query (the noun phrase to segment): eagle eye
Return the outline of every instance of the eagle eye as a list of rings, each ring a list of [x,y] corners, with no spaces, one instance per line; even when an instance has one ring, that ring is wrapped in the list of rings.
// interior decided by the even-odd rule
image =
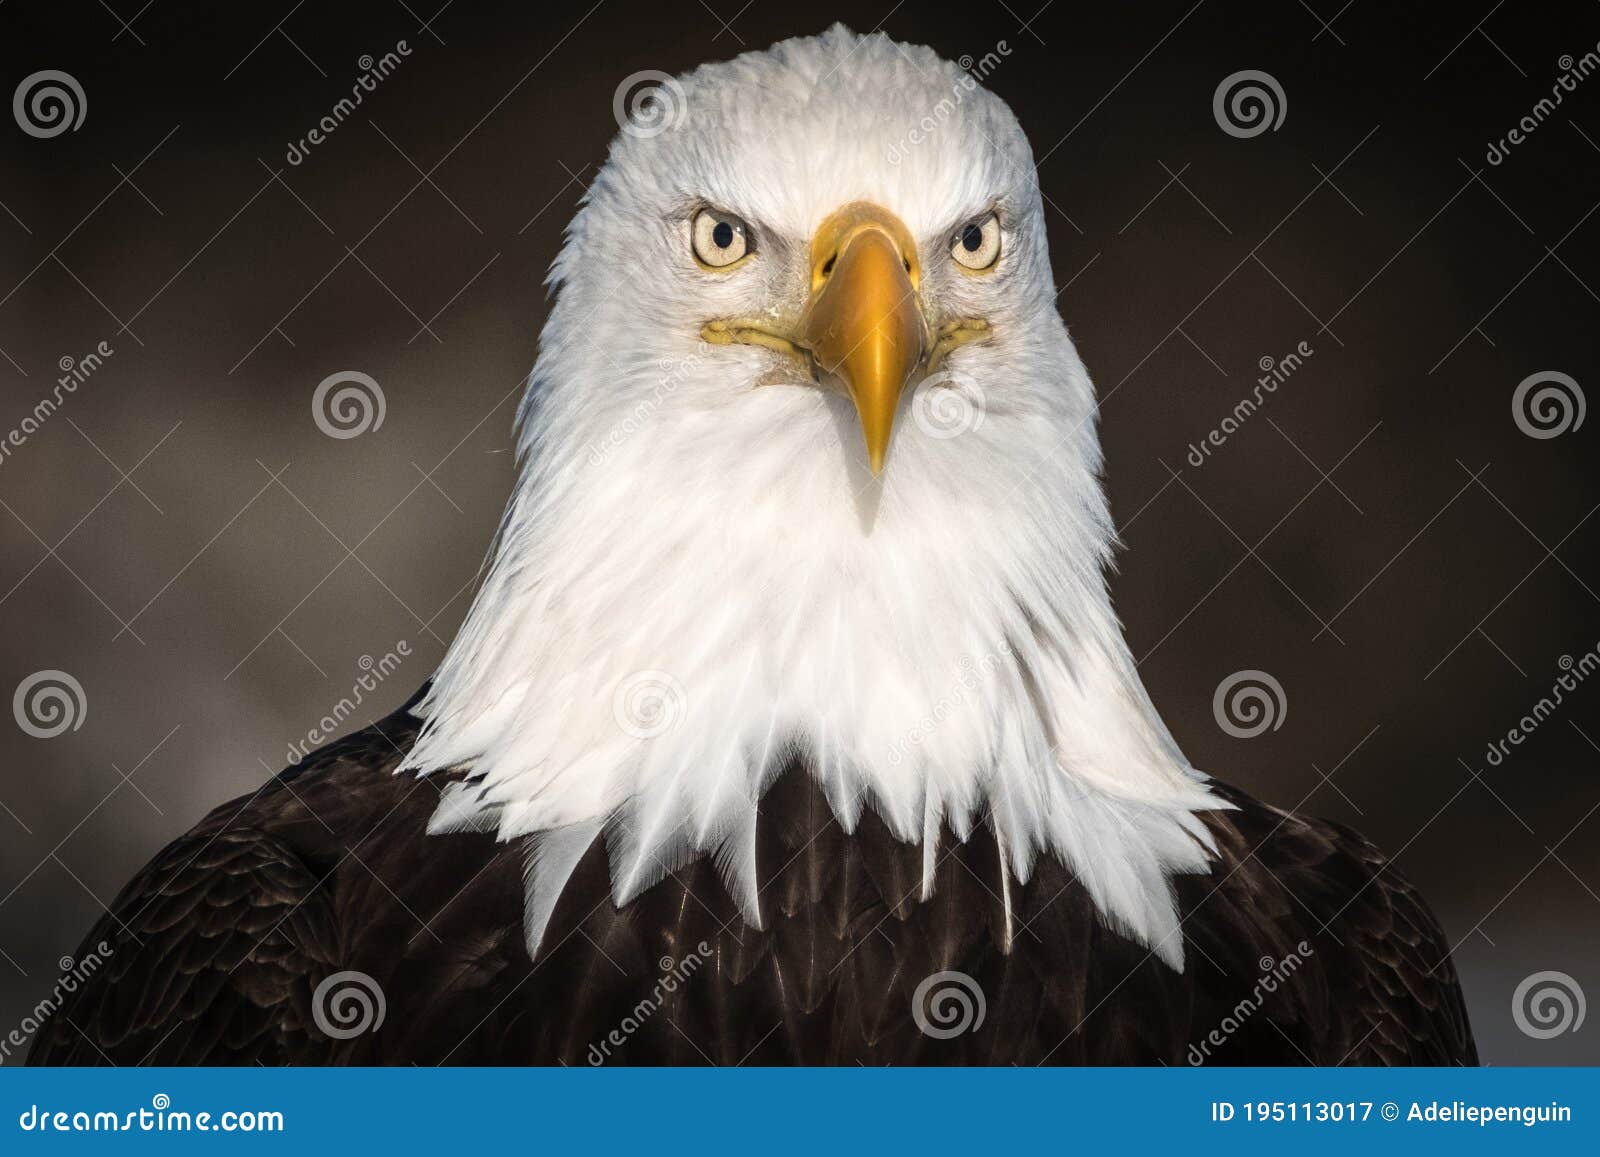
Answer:
[[[691,223],[691,245],[694,257],[703,268],[716,271],[727,271],[741,262],[755,251],[754,236],[746,223],[735,215],[711,208],[703,208],[696,212]]]
[[[1001,227],[996,214],[990,213],[985,216],[969,222],[957,230],[951,245],[951,256],[958,265],[971,272],[983,272],[992,268],[997,262],[1001,252]]]

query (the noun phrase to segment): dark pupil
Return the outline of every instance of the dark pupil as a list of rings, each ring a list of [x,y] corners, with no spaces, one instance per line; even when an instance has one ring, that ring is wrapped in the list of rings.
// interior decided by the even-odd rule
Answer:
[[[976,224],[969,224],[963,230],[961,240],[963,247],[970,253],[974,253],[979,250],[983,242],[983,236],[982,229]]]
[[[719,248],[725,249],[731,246],[734,240],[734,229],[728,222],[720,222],[715,225],[712,234],[713,243]]]

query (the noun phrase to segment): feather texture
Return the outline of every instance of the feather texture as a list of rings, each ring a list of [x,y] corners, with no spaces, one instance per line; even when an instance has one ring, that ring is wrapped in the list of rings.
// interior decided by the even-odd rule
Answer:
[[[1477,1059],[1445,937],[1411,886],[1368,843],[1336,826],[1296,818],[1214,783],[1230,807],[1197,816],[1217,850],[1212,870],[1173,882],[1190,965],[1178,974],[1142,945],[1106,925],[1084,884],[1051,855],[1040,855],[1026,884],[1008,876],[990,826],[979,822],[964,843],[945,828],[933,855],[933,892],[922,898],[928,847],[901,841],[871,809],[846,833],[811,769],[790,767],[763,798],[754,844],[764,929],[753,928],[712,860],[695,860],[619,908],[613,904],[605,844],[582,831],[543,837],[532,857],[483,833],[426,834],[435,785],[392,773],[417,736],[415,719],[404,712],[315,754],[248,800],[227,804],[162,853],[119,896],[78,955],[105,939],[113,953],[39,1032],[30,1061],[49,1064],[603,1064],[839,1064],[1046,1063],[1455,1064]],[[383,1022],[343,1039],[329,1034],[317,990],[334,974],[363,972],[387,1007]],[[529,959],[520,911],[525,869],[568,871],[536,958]],[[941,1037],[960,1022],[957,987],[984,1008],[981,1024]]]

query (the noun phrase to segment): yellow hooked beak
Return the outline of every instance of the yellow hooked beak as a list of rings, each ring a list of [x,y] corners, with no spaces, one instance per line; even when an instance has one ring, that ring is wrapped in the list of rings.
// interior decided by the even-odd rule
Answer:
[[[841,378],[855,403],[866,445],[869,465],[875,475],[882,471],[902,390],[929,350],[930,337],[918,296],[919,269],[914,243],[905,226],[890,211],[863,201],[836,210],[819,228],[811,246],[812,294],[801,321],[798,343],[808,350],[819,367]]]

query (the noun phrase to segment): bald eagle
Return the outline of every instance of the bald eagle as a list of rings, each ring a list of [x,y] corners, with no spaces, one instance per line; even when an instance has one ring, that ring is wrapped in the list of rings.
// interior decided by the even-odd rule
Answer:
[[[558,292],[518,419],[521,471],[469,616],[428,685],[392,716],[316,752],[173,842],[133,879],[86,942],[106,957],[35,1041],[37,1063],[1315,1063],[1474,1063],[1477,1057],[1446,939],[1416,891],[1359,835],[1262,804],[1190,766],[1147,697],[1112,609],[1105,577],[1115,534],[1101,486],[1094,389],[1056,308],[1039,187],[1029,144],[1006,105],[930,50],[837,28],[660,82],[620,133],[571,225],[550,277]]]

